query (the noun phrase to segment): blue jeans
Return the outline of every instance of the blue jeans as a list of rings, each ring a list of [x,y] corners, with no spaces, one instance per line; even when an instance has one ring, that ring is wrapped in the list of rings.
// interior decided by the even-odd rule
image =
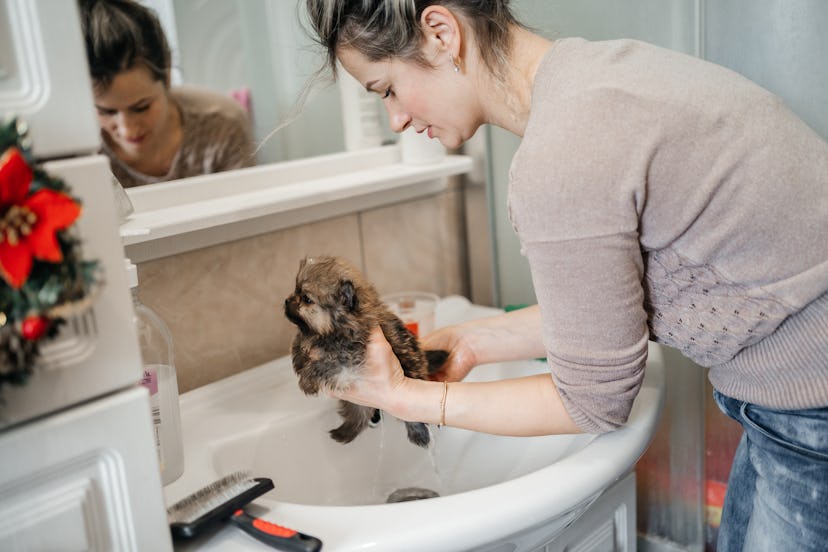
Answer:
[[[734,399],[714,391],[714,398],[723,412],[741,424],[744,432],[734,458],[729,479],[717,545],[717,552],[810,552],[825,551],[828,544],[828,408],[786,411],[769,409]]]

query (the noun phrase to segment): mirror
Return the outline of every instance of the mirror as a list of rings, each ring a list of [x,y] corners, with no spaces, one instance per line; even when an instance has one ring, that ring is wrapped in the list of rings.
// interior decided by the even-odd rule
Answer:
[[[323,61],[321,50],[313,43],[300,20],[303,3],[298,0],[248,0],[232,2],[225,0],[139,0],[156,11],[165,29],[173,54],[173,84],[197,85],[228,94],[236,93],[248,97],[255,137],[260,147],[256,163],[260,165],[344,151],[345,147],[339,88],[335,85],[323,82],[317,85],[298,116],[277,132],[272,131],[292,116],[292,111],[307,82]],[[389,143],[397,140],[388,127],[386,114],[377,100],[377,109],[382,119],[383,141]]]

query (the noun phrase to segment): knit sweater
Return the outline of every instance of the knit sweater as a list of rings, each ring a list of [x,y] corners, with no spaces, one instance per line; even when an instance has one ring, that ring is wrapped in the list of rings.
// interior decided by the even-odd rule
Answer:
[[[543,322],[543,338],[552,375],[571,418],[586,432],[605,432],[625,422],[641,384],[649,339],[677,348],[697,363],[709,368],[710,383],[725,395],[772,408],[801,409],[828,405],[828,144],[783,105],[778,98],[734,72],[696,58],[636,41],[591,42],[575,38],[558,40],[542,60],[534,80],[530,115],[523,139],[511,165],[508,199],[510,218],[528,260]]]
[[[249,116],[241,105],[228,96],[194,87],[178,87],[171,90],[171,97],[178,107],[181,115],[182,135],[181,145],[166,175],[158,176],[148,175],[135,170],[119,159],[103,139],[102,153],[109,157],[112,172],[124,188],[247,167],[255,164],[254,143]]]

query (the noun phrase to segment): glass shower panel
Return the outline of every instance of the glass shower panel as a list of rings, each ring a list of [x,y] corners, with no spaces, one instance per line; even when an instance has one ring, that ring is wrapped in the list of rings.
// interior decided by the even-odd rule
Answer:
[[[703,50],[706,59],[735,70],[777,95],[822,137],[828,139],[828,64],[824,61],[828,49],[828,34],[824,31],[828,20],[828,3],[823,0],[718,0],[704,3]],[[733,456],[742,432],[739,425],[722,414],[712,400],[707,402],[705,410],[705,438],[706,460],[705,469],[707,522],[706,527],[706,551],[716,551],[716,540],[720,519],[722,502]],[[706,396],[713,393],[708,382]]]
[[[785,103],[824,138],[828,139],[828,64],[825,59],[828,52],[828,3],[824,0],[718,0],[704,3],[704,53],[706,59],[735,70],[782,98]]]

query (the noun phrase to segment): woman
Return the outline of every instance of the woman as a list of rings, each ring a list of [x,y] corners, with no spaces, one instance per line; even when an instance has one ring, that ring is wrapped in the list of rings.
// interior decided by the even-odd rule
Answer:
[[[102,135],[103,152],[109,157],[113,173],[124,188],[244,167],[254,165],[254,143],[246,110],[232,98],[194,88],[170,88],[171,56],[162,27],[152,11],[131,0],[82,0],[81,5],[82,21],[97,113]]]
[[[673,347],[708,368],[720,407],[746,429],[733,466],[718,550],[818,550],[828,538],[828,523],[822,512],[828,491],[828,237],[828,145],[769,93],[736,74],[714,64],[635,41],[589,42],[578,38],[549,41],[523,28],[510,13],[507,1],[411,0],[364,1],[306,0],[310,21],[335,73],[337,59],[347,72],[383,98],[394,131],[413,127],[453,149],[485,123],[498,125],[523,138],[510,169],[509,214],[531,269],[538,305],[529,309],[446,328],[424,337],[424,347],[451,351],[439,383],[406,379],[380,330],[374,332],[364,378],[336,397],[386,410],[403,420],[445,424],[480,431],[512,435],[611,431],[625,422],[642,380],[649,338]],[[546,356],[552,374],[488,383],[461,382],[476,364]]]

